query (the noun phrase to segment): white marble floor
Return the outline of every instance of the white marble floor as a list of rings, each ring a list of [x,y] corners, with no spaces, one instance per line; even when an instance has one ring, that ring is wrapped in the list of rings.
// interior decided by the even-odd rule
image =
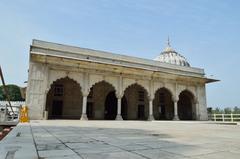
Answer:
[[[155,121],[151,122],[147,121],[88,121],[66,120],[51,120],[47,121],[33,121],[30,123],[34,139],[39,157],[43,159],[104,159],[160,159],[216,159],[240,159],[240,125],[220,125],[203,122],[164,121]]]
[[[240,125],[222,125],[205,122],[164,121],[90,121],[68,120],[49,120],[47,121],[31,121],[30,123],[18,124],[0,143],[0,159],[88,159],[121,159],[170,159],[239,159],[240,153]]]

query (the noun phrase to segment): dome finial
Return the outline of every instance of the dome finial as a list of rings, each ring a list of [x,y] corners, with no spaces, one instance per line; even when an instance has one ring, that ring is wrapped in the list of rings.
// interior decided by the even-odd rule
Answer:
[[[170,39],[168,35],[167,44],[167,45],[164,51],[166,52],[173,51],[174,51],[174,48],[173,50],[170,43]]]
[[[170,43],[170,39],[168,35],[167,46],[170,47],[171,47]]]

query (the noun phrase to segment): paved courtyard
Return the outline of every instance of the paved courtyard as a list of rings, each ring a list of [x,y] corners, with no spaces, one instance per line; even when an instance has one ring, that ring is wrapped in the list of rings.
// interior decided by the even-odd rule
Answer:
[[[117,158],[121,159],[125,158],[138,159],[181,159],[185,158],[198,159],[202,158],[217,159],[225,158],[229,159],[233,158],[238,159],[240,158],[240,126],[234,125],[221,125],[209,124],[202,122],[180,122],[164,121],[166,122],[124,121],[120,122],[116,121],[89,121],[85,122],[79,121],[35,121],[31,123],[32,130],[36,144],[39,157],[52,159],[57,158],[71,158],[75,159],[82,158],[86,159],[105,158]]]

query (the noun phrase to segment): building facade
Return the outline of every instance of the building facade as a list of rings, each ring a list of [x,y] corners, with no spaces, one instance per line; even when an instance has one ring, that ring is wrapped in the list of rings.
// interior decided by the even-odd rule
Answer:
[[[30,119],[70,119],[93,120],[207,120],[206,93],[205,85],[216,80],[206,78],[203,69],[191,67],[187,60],[181,55],[171,48],[169,43],[164,51],[155,60],[150,60],[100,51],[64,45],[37,40],[33,40],[30,50],[30,59],[26,103],[29,108]]]

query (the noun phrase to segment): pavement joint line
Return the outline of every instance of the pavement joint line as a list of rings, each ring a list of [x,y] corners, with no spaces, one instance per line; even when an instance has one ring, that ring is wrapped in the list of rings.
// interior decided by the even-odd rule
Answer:
[[[15,154],[17,150],[16,148],[16,150],[12,150],[7,152],[6,157],[5,159],[14,159]]]
[[[188,156],[176,153],[167,151],[167,150],[160,149],[161,151],[169,153],[175,155],[182,155],[180,156],[187,158],[185,157],[189,158],[191,156]]]
[[[173,145],[171,146],[165,146],[157,148],[155,148],[148,146],[149,147],[154,150],[158,150],[169,153],[175,155],[182,155],[180,156],[189,158],[189,156],[186,156],[181,154],[170,152],[166,150],[163,149],[166,148],[171,148],[185,146],[195,146],[193,145],[180,145],[182,146],[178,145],[174,145],[176,146]],[[147,149],[145,150],[149,150],[151,149]],[[140,145],[142,144],[137,144]],[[137,150],[132,150],[135,151]]]
[[[46,128],[42,127],[44,130],[54,137],[58,140],[64,145],[76,154],[78,155],[76,156],[78,156],[83,159],[85,159],[73,149],[72,149],[61,140],[50,132],[50,130],[49,132]]]
[[[157,150],[169,153],[170,154],[179,156],[180,155],[180,156],[185,158],[189,158],[189,156],[182,155],[182,154],[178,154],[170,152],[157,148],[153,148],[153,150]],[[136,152],[135,152],[135,153],[139,154]],[[150,157],[149,159],[151,159]],[[136,151],[136,150],[135,149],[135,151]]]
[[[215,151],[217,152],[213,152],[202,154],[190,156],[193,157],[204,156],[212,154],[214,154],[222,152],[228,152],[232,153],[234,152],[226,151]]]
[[[140,156],[146,159],[152,159],[144,155],[136,153],[137,152],[133,152],[129,150],[127,150],[118,146],[110,144],[104,141],[99,140],[100,141],[106,144],[120,149],[127,152]],[[92,139],[97,141],[98,139],[92,138]]]
[[[173,158],[178,156],[186,159],[207,158],[215,156],[222,157],[222,155],[229,154],[229,158],[238,158],[237,154],[239,153],[237,149],[240,143],[240,137],[238,134],[239,127],[219,126],[206,126],[202,127],[202,125],[185,125],[176,127],[176,131],[167,124],[160,124],[159,127],[153,128],[157,125],[152,124],[150,129],[146,126],[138,124],[133,126],[124,126],[121,132],[113,130],[115,129],[120,130],[115,124],[107,125],[102,122],[94,125],[83,123],[77,124],[73,123],[75,127],[68,129],[67,123],[59,124],[46,123],[46,125],[40,123],[38,124],[31,124],[30,138],[33,137],[34,142],[30,142],[35,148],[40,150],[39,144],[44,143],[46,146],[46,150],[52,150],[59,149],[50,142],[56,142],[61,145],[61,149],[65,150],[70,155],[79,156],[85,159],[94,152],[96,158],[106,154],[116,153],[110,156],[116,156],[119,154],[125,156],[129,153],[136,156],[147,159],[154,157],[164,156]],[[160,134],[172,134],[173,139],[169,139],[164,136],[152,135],[153,138],[145,136],[150,134],[135,133],[134,129],[139,129],[140,131],[154,133],[151,131],[155,131]],[[94,150],[92,151],[77,150],[83,148],[83,146]],[[186,132],[195,128],[195,126],[198,131],[188,134]],[[96,126],[100,127],[104,124],[101,129],[92,129],[92,127]],[[194,141],[194,137],[198,137],[200,138]],[[78,142],[66,142],[68,141],[80,141]],[[112,152],[108,148],[110,145]],[[126,129],[127,133],[122,132]],[[94,147],[99,148],[95,151]],[[40,151],[36,152],[41,155]],[[88,142],[80,142],[82,141],[90,141]],[[75,144],[67,144],[69,143],[77,143]],[[64,156],[66,152],[62,152]],[[46,155],[49,152],[45,151]],[[215,135],[219,130],[219,133]],[[108,144],[109,146],[103,146]]]
[[[34,136],[32,128],[31,123],[29,123],[31,134],[33,141],[36,151],[38,158],[40,159],[39,152],[38,154],[37,146]]]
[[[133,152],[138,150],[128,150],[115,145],[110,144],[104,141],[90,137],[88,137],[96,141],[99,141],[107,144],[111,146],[116,147],[120,149],[128,152],[131,153],[138,155],[147,159],[152,159],[144,155],[140,154],[136,152]],[[149,150],[153,149],[151,150],[157,149],[161,151],[176,155],[182,155],[180,156],[185,157],[189,158],[189,156],[187,156],[180,154],[170,152],[163,150],[160,148],[153,148],[149,146],[142,145],[138,143],[136,143],[136,145],[145,146],[145,147],[149,147],[151,149],[146,149],[144,150]],[[168,146],[171,147],[180,147],[178,146]],[[163,147],[161,148],[165,148],[167,147]],[[145,149],[140,149],[143,150]]]
[[[181,156],[189,158],[189,157],[193,158],[191,157],[196,157],[200,156],[205,155],[213,154],[221,152],[227,152],[225,151],[218,151],[206,153],[197,155],[189,156],[184,155],[172,152],[170,152],[166,150],[160,149],[162,151],[176,155],[181,155]],[[206,148],[205,147],[205,149],[206,149]],[[211,148],[211,150],[212,150],[212,149]]]

